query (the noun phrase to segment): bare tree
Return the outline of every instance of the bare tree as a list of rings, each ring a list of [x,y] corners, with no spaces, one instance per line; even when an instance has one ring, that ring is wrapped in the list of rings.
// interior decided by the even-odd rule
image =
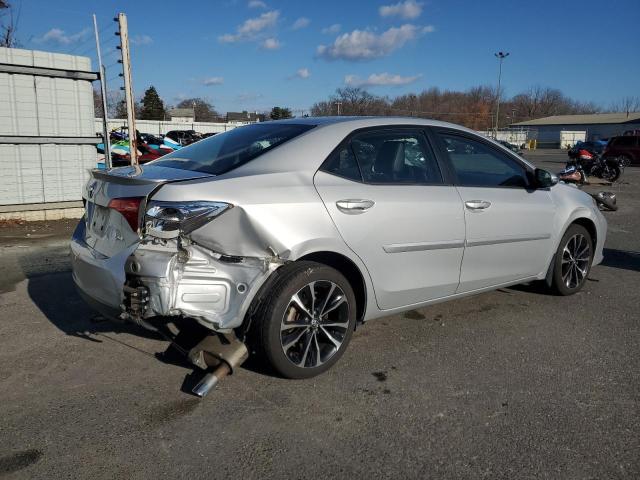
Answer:
[[[612,104],[610,108],[612,112],[623,112],[627,114],[640,111],[640,97],[629,96],[623,98],[619,101]]]
[[[476,130],[486,130],[492,127],[494,123],[496,92],[495,87],[485,86],[478,86],[465,91],[443,90],[433,87],[418,93],[408,93],[391,99],[373,95],[361,88],[339,88],[329,99],[315,103],[311,110],[313,116],[336,115],[339,104],[341,115],[392,115],[411,116],[443,120],[463,125]],[[578,102],[564,95],[560,90],[547,87],[536,86],[511,98],[502,98],[499,125],[506,125],[522,121],[546,116],[568,114],[596,113],[602,110],[592,102]]]
[[[333,96],[332,95],[328,101],[318,102],[311,107],[312,115],[317,116],[337,115],[339,113],[342,115],[382,115],[389,114],[389,103],[387,99],[373,95],[364,89],[359,87],[347,87],[345,88],[338,88]]]
[[[19,12],[14,14],[14,6],[7,0],[0,0],[0,47],[10,47],[8,48],[19,46],[16,37],[17,28],[19,17]]]
[[[97,119],[103,117],[103,109],[102,98],[101,93],[99,89],[94,88],[93,91],[94,114],[94,115]]]

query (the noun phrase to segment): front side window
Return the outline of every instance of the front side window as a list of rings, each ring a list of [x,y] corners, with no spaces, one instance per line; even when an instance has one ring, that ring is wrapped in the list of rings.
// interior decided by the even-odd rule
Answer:
[[[435,158],[424,137],[419,130],[408,130],[406,131],[374,131],[358,134],[351,141],[352,150],[357,160],[364,181],[368,183],[407,184],[442,184],[442,176]]]
[[[256,158],[266,152],[311,129],[314,125],[280,124],[254,124],[233,129],[224,133],[209,137],[165,156],[151,163],[152,165],[196,171],[218,175],[222,174],[240,166]]]
[[[501,152],[493,149],[481,142],[465,137],[442,133],[438,133],[443,142],[460,185],[465,186],[496,187],[521,187],[525,188],[529,185],[525,168],[517,162]]]

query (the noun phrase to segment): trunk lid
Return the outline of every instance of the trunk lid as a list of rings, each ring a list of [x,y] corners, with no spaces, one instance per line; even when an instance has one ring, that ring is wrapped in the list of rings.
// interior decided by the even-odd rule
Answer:
[[[141,240],[138,231],[130,226],[125,217],[117,210],[108,206],[113,199],[132,198],[140,198],[140,204],[138,212],[138,225],[142,220],[147,200],[150,195],[164,184],[214,176],[206,173],[156,166],[152,164],[147,165],[116,168],[108,171],[104,171],[96,169],[91,171],[91,178],[88,182],[83,193],[83,197],[85,201],[85,243],[100,255],[106,257],[111,257]]]

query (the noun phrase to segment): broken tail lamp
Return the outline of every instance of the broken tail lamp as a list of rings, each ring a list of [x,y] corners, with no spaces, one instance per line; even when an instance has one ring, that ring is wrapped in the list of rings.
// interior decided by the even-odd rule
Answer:
[[[147,234],[165,239],[174,238],[181,234],[187,234],[201,227],[221,214],[233,205],[222,202],[195,201],[187,202],[174,202],[150,201],[145,216],[145,230]]]
[[[139,210],[143,197],[132,197],[128,198],[115,198],[110,200],[107,207],[118,211],[123,216],[133,231],[137,233],[139,226]]]

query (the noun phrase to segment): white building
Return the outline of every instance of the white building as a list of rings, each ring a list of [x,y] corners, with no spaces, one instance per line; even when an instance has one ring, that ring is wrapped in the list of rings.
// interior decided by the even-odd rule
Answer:
[[[195,113],[194,109],[186,108],[174,108],[169,111],[169,114],[171,122],[184,123],[193,123],[195,120]]]
[[[626,131],[640,129],[640,112],[632,113],[621,112],[623,113],[611,113],[576,115],[560,115],[541,118],[512,124],[511,127],[529,129],[531,138],[535,138],[539,148],[563,148],[561,138],[566,137],[563,133],[573,132],[573,136],[579,132],[584,133],[585,140],[601,140],[620,135]]]

